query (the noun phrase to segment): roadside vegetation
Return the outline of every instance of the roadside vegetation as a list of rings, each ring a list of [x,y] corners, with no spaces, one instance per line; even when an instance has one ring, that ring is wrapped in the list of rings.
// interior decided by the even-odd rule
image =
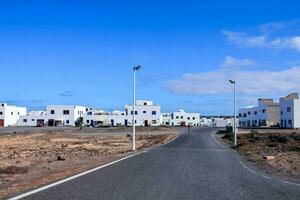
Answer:
[[[292,130],[288,132],[287,131],[280,133],[276,132],[272,132],[272,130],[262,132],[262,133],[256,130],[252,130],[248,133],[238,135],[238,143],[237,147],[235,147],[238,152],[249,161],[253,162],[257,164],[264,169],[267,173],[274,174],[283,178],[286,178],[300,182],[300,131],[294,131]],[[222,138],[227,144],[231,145],[233,140],[233,134],[225,134]]]

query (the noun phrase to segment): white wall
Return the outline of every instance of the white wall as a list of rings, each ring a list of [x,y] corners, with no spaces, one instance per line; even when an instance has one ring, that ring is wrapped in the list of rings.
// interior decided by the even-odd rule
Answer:
[[[144,126],[148,123],[149,126],[159,126],[161,123],[161,109],[159,105],[153,105],[153,102],[151,101],[147,101],[139,100],[138,102],[137,100],[137,104],[135,107],[136,113],[135,118],[137,127],[138,126]],[[133,117],[132,113],[133,109],[133,106],[131,105],[126,105],[125,107],[125,111],[128,116],[128,121],[130,126],[132,123]]]
[[[300,128],[300,99],[298,99],[294,101],[294,128]]]
[[[48,105],[46,111],[47,109],[47,120],[48,122],[54,120],[62,124],[59,125],[71,126],[75,126],[75,122],[81,117],[83,117],[85,113],[90,109],[88,108],[83,106],[69,105]],[[69,111],[69,114],[64,114],[64,111]],[[55,111],[54,112],[54,113],[51,112]]]
[[[36,126],[41,125],[39,126],[44,126],[47,121],[46,112],[47,111],[32,111],[24,115],[20,116],[19,120],[17,121],[16,126]],[[38,124],[38,122],[40,123],[42,124]],[[42,122],[43,120],[43,124]]]
[[[180,111],[174,112],[172,114],[172,125],[177,126],[184,125],[199,126],[200,124],[200,114],[198,113],[190,113],[186,112],[183,110],[178,110]]]
[[[290,99],[280,98],[280,117],[281,127],[284,128],[300,128],[300,100],[298,99]],[[288,113],[288,107],[290,111]]]
[[[22,115],[26,115],[26,113],[27,109],[24,107],[11,106],[6,104],[7,103],[0,103],[0,119],[3,120],[4,120],[4,127],[11,126],[16,124],[21,114]]]

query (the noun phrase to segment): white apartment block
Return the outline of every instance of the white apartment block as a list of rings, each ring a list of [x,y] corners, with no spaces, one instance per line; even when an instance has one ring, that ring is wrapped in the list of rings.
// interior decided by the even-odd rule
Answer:
[[[90,108],[82,106],[72,105],[48,105],[46,110],[47,114],[47,125],[50,126],[74,126],[78,125],[80,121],[83,121],[83,118],[84,114],[90,110]]]
[[[45,126],[47,118],[46,111],[31,111],[25,115],[20,116],[19,120],[17,121],[16,126],[34,126],[41,127]]]
[[[292,93],[285,97],[280,98],[280,104],[279,102],[280,112],[280,126],[283,128],[300,128],[300,100],[298,97],[298,93]]]
[[[0,103],[0,127],[5,127],[15,125],[19,119],[21,115],[26,115],[26,113],[27,109],[24,107],[19,107],[15,106],[7,105],[7,103]]]
[[[239,126],[242,127],[259,127],[266,126],[264,127],[278,126],[279,124],[279,104],[273,101],[273,99],[258,99],[258,105],[256,106],[243,108],[239,109]]]
[[[158,105],[154,105],[152,101],[144,100],[138,100],[136,101],[135,112],[135,122],[137,126],[159,126],[161,123],[161,107]],[[126,105],[125,108],[125,112],[128,117],[128,125],[132,125],[133,115],[133,106],[131,105]]]
[[[162,123],[163,125],[182,126],[189,126],[187,125],[194,126],[200,126],[200,114],[198,113],[190,113],[186,112],[183,110],[178,110],[178,111],[171,113],[163,113],[162,116]]]

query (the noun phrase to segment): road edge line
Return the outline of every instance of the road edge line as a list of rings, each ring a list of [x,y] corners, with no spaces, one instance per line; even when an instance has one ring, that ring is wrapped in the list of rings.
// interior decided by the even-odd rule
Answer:
[[[214,135],[215,133],[216,132],[212,132],[211,135],[211,136],[215,142],[217,142],[221,147],[226,148],[225,145],[220,142],[216,139]]]
[[[133,154],[125,157],[100,166],[94,168],[80,173],[72,176],[55,182],[41,187],[24,193],[8,199],[6,200],[17,200],[30,196],[39,192],[43,191],[61,184],[72,180],[88,174],[101,169],[109,166],[122,161],[138,155],[148,152],[148,150],[146,149],[140,152],[136,153]],[[181,134],[178,134],[176,137],[166,143],[159,145],[159,147],[163,146],[173,141],[178,138]],[[149,150],[154,149],[157,147],[154,147]]]
[[[111,162],[94,168],[80,173],[67,178],[61,180],[47,185],[41,187],[24,193],[8,199],[6,200],[18,200],[32,195],[37,193],[48,189],[64,183],[80,177],[88,174],[101,169],[109,166],[122,161],[138,155],[144,152],[145,151],[141,151],[141,152],[136,153],[122,158]]]

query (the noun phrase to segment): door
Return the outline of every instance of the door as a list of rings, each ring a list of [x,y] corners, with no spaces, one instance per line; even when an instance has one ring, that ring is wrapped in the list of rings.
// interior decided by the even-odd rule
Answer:
[[[4,120],[2,119],[0,119],[0,127],[4,127]]]
[[[111,126],[114,126],[114,121],[115,120],[111,119]]]
[[[44,119],[37,119],[37,127],[43,127],[45,124]]]
[[[128,126],[128,120],[126,118],[124,122],[125,126]]]
[[[144,124],[147,128],[148,124],[148,120],[145,120],[144,123]]]

